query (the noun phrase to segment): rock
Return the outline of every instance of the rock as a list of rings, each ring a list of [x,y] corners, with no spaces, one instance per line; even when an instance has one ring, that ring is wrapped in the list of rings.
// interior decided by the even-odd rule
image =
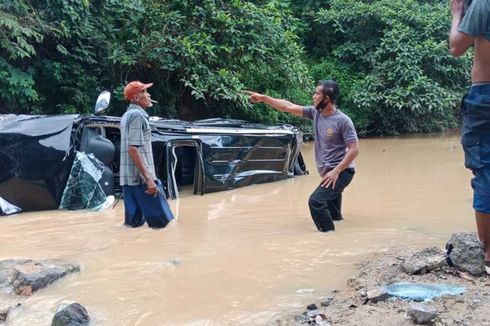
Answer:
[[[327,307],[331,305],[333,303],[334,299],[335,298],[329,297],[327,298],[320,303],[321,306],[323,307]]]
[[[409,307],[407,314],[415,324],[426,324],[433,323],[435,320],[437,316],[437,310],[422,304],[414,304]]]
[[[305,315],[295,315],[294,317],[294,321],[301,324],[305,323],[309,323],[309,318]]]
[[[446,245],[448,264],[456,268],[470,273],[477,276],[483,275],[485,272],[483,260],[484,260],[483,251],[477,235],[478,234],[471,232],[454,233]]]
[[[440,322],[441,325],[445,326],[449,326],[454,325],[454,321],[450,319],[442,319]],[[437,322],[436,325],[438,324]]]
[[[355,290],[359,290],[363,288],[363,286],[359,280],[355,278],[351,278],[347,280],[347,285]]]
[[[311,304],[306,307],[307,310],[303,313],[304,319],[298,316],[295,317],[295,321],[303,323],[305,323],[317,325],[330,326],[328,322],[326,320],[326,316],[320,313],[316,304]]]
[[[51,260],[36,261],[29,259],[18,259],[20,260],[9,259],[0,261],[0,289],[7,294],[14,294],[28,296],[40,289],[50,284],[69,273],[80,271],[80,266],[61,261]]]
[[[426,248],[419,252],[413,255],[406,261],[401,265],[403,271],[409,274],[424,274],[432,270],[438,269],[445,265],[445,253],[440,249],[436,247],[429,247],[431,248]]]
[[[87,310],[83,306],[78,303],[73,303],[58,311],[53,318],[51,326],[84,326],[89,325],[90,319]]]
[[[308,320],[313,320],[314,318],[320,314],[319,310],[310,310],[308,311],[307,312],[307,317],[310,319]]]
[[[367,292],[367,301],[374,303],[380,302],[381,301],[385,301],[388,297],[389,299],[389,294],[386,292],[380,289],[376,289],[368,291]]]
[[[17,305],[13,306],[6,307],[4,308],[0,308],[0,324],[6,321],[10,312],[15,308],[20,307],[21,305],[19,302]]]
[[[315,324],[315,325],[324,326],[330,326],[330,325],[322,316],[318,315],[319,316],[316,316],[314,320]]]
[[[8,314],[10,311],[11,307],[7,307],[7,308],[0,309],[0,323],[1,323],[5,322],[8,316]]]
[[[467,272],[459,271],[457,270],[455,274],[455,275],[469,281],[474,282],[475,280],[475,278]]]

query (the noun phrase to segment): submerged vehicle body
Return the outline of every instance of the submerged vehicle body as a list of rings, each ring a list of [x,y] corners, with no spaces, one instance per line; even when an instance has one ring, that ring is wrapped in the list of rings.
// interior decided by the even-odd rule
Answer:
[[[179,197],[179,188],[186,186],[192,187],[194,194],[202,194],[231,189],[249,185],[280,180],[306,173],[306,169],[300,151],[302,143],[302,134],[297,128],[287,125],[269,127],[238,120],[211,119],[192,122],[155,118],[151,118],[152,145],[157,176],[162,180],[167,196],[173,199]],[[104,164],[102,177],[99,182],[107,196],[120,193],[119,180],[119,146],[120,142],[119,117],[88,115],[59,115],[53,116],[31,115],[0,115],[0,197],[25,211],[52,209],[58,208],[75,157],[77,152],[91,153]]]

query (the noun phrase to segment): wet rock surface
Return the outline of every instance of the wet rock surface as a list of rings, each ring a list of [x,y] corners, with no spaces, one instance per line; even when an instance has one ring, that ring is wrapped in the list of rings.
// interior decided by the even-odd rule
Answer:
[[[89,325],[90,319],[87,311],[85,307],[78,303],[73,303],[61,308],[55,315],[53,318],[51,326],[85,326]]]
[[[407,314],[415,324],[433,324],[437,316],[437,310],[423,304],[414,304],[409,307]]]
[[[7,319],[9,311],[10,311],[11,307],[3,307],[5,308],[0,308],[0,323],[6,322],[4,321]]]
[[[367,301],[374,303],[376,303],[380,301],[383,301],[389,298],[389,294],[383,290],[381,289],[376,289],[368,291],[367,290],[366,297]]]
[[[0,324],[1,324],[5,323],[8,319],[10,312],[17,308],[21,306],[20,302],[14,305],[6,306],[1,304],[1,300],[0,302]]]
[[[0,261],[0,291],[6,294],[13,294],[26,296],[30,296],[36,291],[48,285],[70,273],[80,271],[80,267],[78,265],[56,260],[47,260],[37,261],[29,259],[11,259]]]
[[[437,247],[432,247],[430,248],[426,248],[418,252],[413,255],[401,265],[404,272],[411,274],[417,274],[419,273],[424,274],[433,270],[436,270],[442,267],[446,264],[445,252],[441,249]]]
[[[414,325],[418,324],[442,326],[459,325],[490,325],[490,277],[485,275],[475,276],[454,267],[450,267],[446,263],[438,264],[442,249],[427,248],[421,251],[408,248],[393,248],[379,254],[377,258],[361,263],[356,274],[348,280],[346,288],[325,295],[325,299],[319,301],[315,314],[323,316],[321,322],[333,325]],[[385,285],[406,282],[421,284],[444,284],[465,287],[464,293],[459,295],[446,295],[423,303],[406,300],[391,296],[387,298],[383,296],[382,291],[376,292],[371,291],[382,289]],[[276,320],[274,325],[316,325],[316,321],[309,318],[307,308],[302,314],[298,314]],[[421,271],[419,267],[424,265],[417,262],[414,268],[407,268],[406,262],[413,261],[424,261],[424,258],[419,259],[422,252],[438,258],[433,260],[436,264],[426,264],[438,268],[425,268],[427,273],[408,273],[416,270]],[[367,300],[372,295],[374,299],[382,296],[383,300]],[[472,246],[467,250],[475,250]],[[325,300],[329,304],[322,304]]]
[[[460,270],[465,271],[477,276],[483,275],[485,272],[483,260],[484,257],[481,246],[476,233],[464,232],[460,233],[454,233],[446,245],[448,262],[448,264]]]

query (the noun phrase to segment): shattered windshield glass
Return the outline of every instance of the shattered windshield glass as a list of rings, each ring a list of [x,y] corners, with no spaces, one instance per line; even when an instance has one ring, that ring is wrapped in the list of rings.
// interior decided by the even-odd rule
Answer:
[[[82,152],[77,152],[70,174],[67,184],[64,190],[59,208],[62,209],[74,210],[79,209],[95,209],[101,205],[106,201],[106,196],[99,182],[102,176],[104,164],[97,159],[93,154],[86,154]]]

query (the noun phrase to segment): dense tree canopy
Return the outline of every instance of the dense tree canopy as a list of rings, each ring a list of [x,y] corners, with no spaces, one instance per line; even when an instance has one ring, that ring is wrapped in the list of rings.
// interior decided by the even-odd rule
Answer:
[[[120,115],[126,109],[121,94],[125,83],[134,79],[156,83],[151,90],[152,97],[160,103],[150,114],[191,120],[210,117],[232,117],[267,123],[286,122],[300,124],[302,120],[273,110],[251,107],[243,93],[244,88],[256,90],[304,104],[311,103],[311,93],[317,79],[336,78],[341,86],[340,107],[352,116],[361,134],[389,134],[436,131],[458,126],[458,101],[469,81],[470,55],[456,60],[449,55],[447,41],[450,19],[447,0],[397,0],[259,0],[253,1],[225,0],[0,0],[0,113],[90,113],[99,90],[112,89],[115,98],[108,114]]]
[[[469,77],[469,58],[462,60],[453,58],[448,51],[447,39],[450,20],[447,1],[388,0],[364,1],[338,0],[333,2],[329,10],[321,9],[316,17],[316,31],[321,30],[330,32],[317,34],[315,39],[317,46],[311,48],[314,55],[321,61],[332,63],[341,63],[340,70],[347,66],[353,72],[343,78],[350,89],[345,99],[346,106],[356,118],[358,125],[364,132],[371,133],[424,132],[454,127],[457,125],[455,110]]]

